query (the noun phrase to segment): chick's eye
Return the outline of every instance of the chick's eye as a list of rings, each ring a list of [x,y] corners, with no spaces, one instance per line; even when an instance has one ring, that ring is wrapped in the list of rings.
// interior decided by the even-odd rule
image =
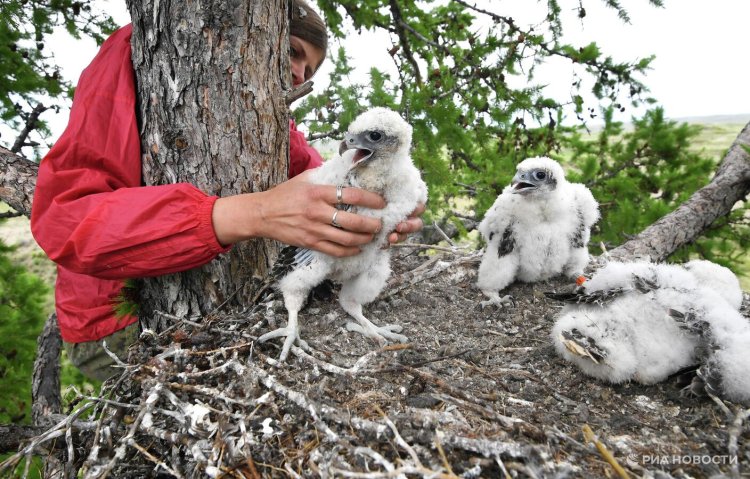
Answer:
[[[537,180],[544,180],[546,177],[547,176],[545,172],[541,171],[538,171],[534,173],[534,178]]]
[[[382,134],[379,132],[375,131],[368,134],[368,138],[372,141],[378,141],[382,138]]]

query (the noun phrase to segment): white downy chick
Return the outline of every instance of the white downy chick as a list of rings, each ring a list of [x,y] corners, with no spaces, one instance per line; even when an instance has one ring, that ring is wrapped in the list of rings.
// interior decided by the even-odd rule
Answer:
[[[298,314],[312,289],[326,279],[343,283],[338,297],[342,308],[357,321],[347,323],[347,329],[358,332],[382,344],[388,341],[406,342],[407,337],[398,333],[403,329],[398,325],[376,326],[363,315],[362,306],[374,300],[385,286],[390,274],[390,250],[386,248],[388,234],[420,204],[427,202],[427,188],[410,156],[412,127],[395,112],[385,108],[374,108],[363,113],[352,122],[339,149],[339,155],[326,162],[311,174],[311,182],[319,184],[330,184],[356,187],[375,192],[383,196],[387,205],[382,209],[352,208],[348,210],[361,215],[382,219],[382,228],[373,241],[364,246],[358,255],[342,258],[335,258],[319,252],[295,247],[287,247],[281,253],[270,275],[283,295],[284,303],[289,315],[287,326],[265,334],[258,338],[260,342],[279,337],[286,337],[279,360],[285,360],[293,343],[308,347],[299,335]]]
[[[657,264],[641,261],[628,263],[611,262],[595,273],[594,277],[573,293],[550,293],[549,297],[569,303],[560,313],[552,330],[551,337],[558,353],[567,360],[572,362],[588,375],[613,383],[632,380],[644,384],[654,384],[687,367],[699,364],[698,377],[707,391],[740,402],[750,402],[750,322],[738,311],[742,295],[738,279],[726,268],[705,260],[695,260],[682,265]]]
[[[510,185],[506,186],[487,213],[478,228],[487,245],[478,273],[477,285],[490,300],[482,302],[483,306],[508,302],[509,296],[500,297],[499,293],[514,281],[533,282],[545,280],[560,274],[574,278],[581,275],[589,261],[588,246],[591,226],[599,219],[598,204],[587,187],[582,184],[568,182],[559,163],[547,157],[536,157],[524,160],[517,167],[517,171]]]

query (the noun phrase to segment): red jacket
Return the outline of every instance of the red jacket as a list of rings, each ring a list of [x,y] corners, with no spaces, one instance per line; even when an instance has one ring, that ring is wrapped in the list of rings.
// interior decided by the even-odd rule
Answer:
[[[187,270],[207,263],[227,249],[217,242],[212,226],[211,215],[216,196],[209,196],[191,184],[184,183],[149,187],[142,186],[140,143],[137,126],[134,75],[131,59],[131,25],[116,31],[102,46],[98,54],[82,74],[75,95],[67,128],[40,164],[31,217],[32,232],[37,242],[58,266],[55,299],[60,330],[64,341],[75,343],[99,339],[136,322],[136,317],[114,318],[113,307],[125,279],[167,274]],[[290,120],[290,176],[320,165],[322,160]]]

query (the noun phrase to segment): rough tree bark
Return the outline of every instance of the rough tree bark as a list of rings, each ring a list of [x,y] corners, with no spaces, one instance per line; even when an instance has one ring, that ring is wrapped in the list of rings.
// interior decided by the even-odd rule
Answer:
[[[37,351],[32,378],[32,417],[34,426],[48,428],[57,422],[62,411],[62,403],[60,385],[60,355],[62,347],[62,341],[57,322],[56,314],[52,313],[45,324],[44,328],[37,341]],[[44,477],[50,478],[59,477],[64,468],[60,458],[54,454],[50,454],[44,458]]]
[[[50,426],[49,421],[53,414],[60,414],[62,410],[62,405],[60,389],[60,356],[62,345],[62,341],[55,314],[53,313],[49,317],[37,341],[37,351],[32,378],[32,416],[34,424],[40,426]]]
[[[0,147],[0,199],[9,205],[18,212],[26,216],[30,216],[33,194],[36,183],[37,171],[38,167],[36,163],[21,157],[4,148]]]
[[[706,228],[716,219],[728,214],[736,203],[745,199],[750,192],[750,155],[745,148],[750,147],[750,123],[748,123],[735,140],[717,170],[710,183],[696,192],[684,203],[671,213],[661,218],[632,239],[611,251],[611,256],[616,259],[638,258],[649,259],[653,261],[663,261],[681,246],[695,241]]]
[[[284,93],[291,87],[285,0],[209,2],[131,1],[127,2],[133,22],[133,62],[136,69],[142,151],[144,155],[143,182],[147,185],[190,182],[209,194],[223,196],[265,190],[287,178],[287,164],[282,153],[288,150],[288,112]],[[273,242],[257,240],[234,246],[231,252],[203,267],[188,272],[145,280],[140,293],[141,315],[153,329],[163,327],[153,311],[184,317],[206,315],[223,303],[240,304],[247,278],[267,268],[275,252]]]

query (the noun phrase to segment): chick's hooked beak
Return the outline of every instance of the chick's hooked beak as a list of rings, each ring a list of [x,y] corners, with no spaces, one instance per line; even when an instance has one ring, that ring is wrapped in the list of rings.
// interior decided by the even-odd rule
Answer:
[[[339,147],[339,154],[343,156],[348,150],[355,150],[352,156],[352,162],[351,169],[365,163],[373,156],[373,150],[364,147],[359,140],[358,135],[346,134]]]
[[[548,181],[549,173],[543,170],[535,169],[536,170],[524,171],[518,171],[511,181],[512,193],[517,194],[527,194],[539,189],[542,184]]]

